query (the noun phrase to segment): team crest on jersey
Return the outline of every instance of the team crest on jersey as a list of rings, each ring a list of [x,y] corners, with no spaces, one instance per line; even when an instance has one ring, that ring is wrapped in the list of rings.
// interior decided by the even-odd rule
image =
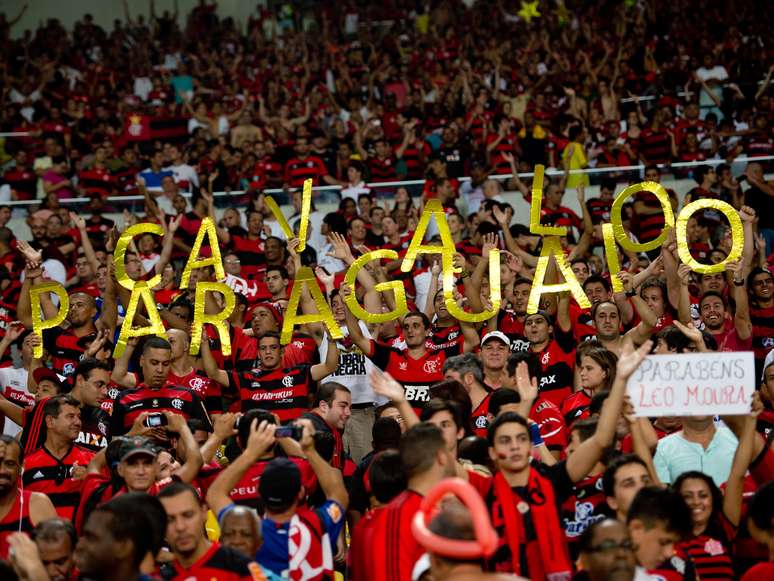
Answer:
[[[107,428],[106,424],[103,422],[98,422],[97,427],[99,431],[103,436],[107,436],[108,431]]]
[[[723,555],[724,551],[723,545],[715,539],[709,539],[704,546],[704,551],[710,555],[714,556]]]
[[[439,363],[436,359],[432,359],[425,362],[423,366],[423,371],[426,373],[433,374],[438,372]]]
[[[184,402],[180,399],[176,399],[171,400],[171,404],[175,409],[180,410],[183,408]]]
[[[475,422],[475,427],[479,429],[483,429],[487,427],[488,425],[488,421],[486,417],[487,416],[477,416]]]
[[[284,376],[282,380],[282,385],[285,387],[292,387],[293,385],[293,378],[290,376]]]
[[[115,400],[118,396],[120,392],[117,388],[110,388],[108,391],[108,397],[113,400]]]
[[[304,343],[301,341],[294,341],[293,344],[296,347],[300,349],[303,349],[304,347]]]
[[[194,377],[189,381],[189,385],[192,389],[197,390],[201,390],[205,385],[205,381],[203,378],[199,377]]]
[[[547,365],[550,361],[550,354],[548,351],[544,353],[541,359],[541,363],[544,365]]]

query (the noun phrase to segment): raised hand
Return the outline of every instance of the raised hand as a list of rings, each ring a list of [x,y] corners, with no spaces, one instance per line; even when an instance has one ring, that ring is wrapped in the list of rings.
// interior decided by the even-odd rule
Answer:
[[[753,223],[756,218],[756,213],[754,209],[748,206],[742,206],[739,212],[740,219],[744,222],[748,222]]]
[[[17,247],[22,254],[26,261],[37,265],[42,262],[42,251],[36,250],[27,242],[23,240],[17,240]]]
[[[213,429],[214,433],[219,440],[222,441],[236,434],[235,424],[237,416],[233,413],[225,413],[216,415],[213,424]]]
[[[323,284],[323,285],[326,288],[333,288],[335,276],[331,274],[327,273],[327,271],[321,267],[317,266],[314,271],[315,275]]]
[[[259,457],[274,444],[276,440],[275,435],[277,425],[264,420],[259,423],[256,417],[253,421],[250,427],[250,432],[247,443],[246,450],[258,457]]]
[[[82,217],[77,214],[73,212],[69,212],[69,215],[72,222],[80,232],[86,229],[86,222]]]
[[[517,391],[519,394],[522,401],[527,402],[533,402],[537,399],[538,393],[537,377],[530,378],[528,366],[525,361],[522,361],[517,364],[515,379],[516,378]]]
[[[681,285],[688,286],[690,282],[691,274],[691,267],[685,264],[681,263],[678,267],[678,274],[680,281]]]
[[[103,348],[106,341],[108,337],[108,333],[105,329],[100,329],[97,333],[96,338],[93,340],[85,351],[84,356],[90,358],[95,357]]]
[[[330,242],[333,247],[332,251],[327,253],[327,255],[340,260],[346,263],[354,261],[354,258],[351,249],[345,237],[336,232],[331,232],[328,236]]]
[[[499,239],[497,235],[493,233],[490,233],[483,236],[482,255],[482,259],[488,259],[490,251],[499,247]]]
[[[685,337],[694,343],[703,343],[703,337],[702,332],[693,325],[686,325],[678,320],[674,320],[673,323],[678,330],[680,330]]]
[[[398,403],[405,400],[405,392],[403,386],[398,382],[389,374],[375,368],[369,376],[369,381],[375,394],[380,395],[387,398],[394,403]]]
[[[294,422],[296,426],[302,427],[302,436],[299,443],[303,451],[307,452],[314,449],[314,442],[315,428],[311,421],[307,419],[299,419]]]
[[[635,350],[633,346],[629,341],[625,342],[618,360],[617,367],[617,376],[625,381],[631,376],[650,352],[652,345],[652,340],[648,340]]]
[[[19,321],[12,321],[8,326],[6,330],[4,338],[8,343],[12,343],[17,340],[26,329],[23,324]]]
[[[492,212],[493,216],[498,224],[503,227],[508,227],[510,220],[509,216],[502,210],[500,208],[497,204],[492,207]]]

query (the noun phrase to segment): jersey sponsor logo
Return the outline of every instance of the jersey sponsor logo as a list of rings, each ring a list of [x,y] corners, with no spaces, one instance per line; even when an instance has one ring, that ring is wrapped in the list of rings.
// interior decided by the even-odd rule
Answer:
[[[280,391],[254,393],[251,397],[252,400],[257,401],[275,401],[280,400],[287,399],[291,398],[293,394],[293,390],[282,390]]]
[[[39,479],[44,477],[44,474],[40,471],[38,471],[33,475],[33,479]]]
[[[403,389],[405,389],[405,396],[408,401],[429,401],[430,397],[429,390],[429,386],[423,386],[417,387],[407,386]]]
[[[556,381],[556,376],[555,374],[553,375],[549,375],[541,378],[540,381],[540,388],[551,385],[555,384],[557,380]]]
[[[106,435],[102,435],[89,432],[85,432],[81,431],[75,441],[76,444],[94,448],[106,448],[108,443]]]
[[[574,520],[567,519],[563,519],[565,531],[568,537],[575,537],[579,536],[590,526],[597,521],[604,519],[604,515],[594,515],[594,507],[592,503],[588,502],[576,502],[575,509]]]
[[[143,402],[138,402],[136,403],[130,404],[127,408],[128,410],[132,410],[143,406]],[[156,401],[155,399],[154,402]]]
[[[66,363],[63,368],[63,374],[66,375],[70,375],[74,373],[75,369],[75,365],[71,363]]]
[[[328,515],[332,520],[334,522],[339,522],[342,517],[342,513],[340,508],[337,504],[333,503],[327,507],[326,511]]]

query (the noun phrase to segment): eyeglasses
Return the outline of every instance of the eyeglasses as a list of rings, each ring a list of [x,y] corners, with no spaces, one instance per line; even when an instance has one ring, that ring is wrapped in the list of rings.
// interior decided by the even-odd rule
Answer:
[[[599,545],[587,548],[587,552],[596,553],[596,552],[607,553],[620,549],[629,552],[633,550],[633,545],[631,541],[627,539],[617,544],[614,540],[602,541]]]

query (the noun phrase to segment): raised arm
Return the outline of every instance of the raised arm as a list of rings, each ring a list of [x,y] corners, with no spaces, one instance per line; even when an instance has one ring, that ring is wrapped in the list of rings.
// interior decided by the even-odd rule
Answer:
[[[405,391],[403,387],[400,383],[393,379],[391,375],[378,369],[374,369],[369,376],[369,381],[373,390],[376,395],[380,395],[387,398],[393,403],[400,413],[408,429],[420,421],[413,409],[405,397]]]
[[[734,323],[737,336],[739,340],[744,341],[750,338],[752,334],[752,323],[749,312],[748,295],[745,278],[740,278],[743,268],[742,262],[729,262],[726,266],[727,271],[733,273],[733,296],[735,301],[736,307],[734,315]]]
[[[211,462],[216,455],[217,451],[226,439],[237,434],[235,427],[235,423],[237,418],[236,414],[228,412],[221,414],[217,414],[213,422],[213,431],[200,449],[201,456],[205,464]]]
[[[755,391],[751,414],[741,418],[743,425],[738,440],[738,445],[734,456],[730,473],[726,485],[723,502],[723,513],[732,525],[739,526],[741,518],[744,488],[744,478],[752,459],[755,446],[757,418],[763,407],[761,403],[759,393]]]
[[[314,440],[315,430],[311,420],[305,419],[296,420],[296,425],[302,426],[303,430],[302,437],[300,444],[303,451],[315,474],[326,499],[336,501],[346,510],[349,499],[347,491],[343,481],[342,473],[333,467],[320,456],[315,447]]]
[[[166,411],[164,413],[168,422],[168,429],[178,434],[179,438],[177,451],[178,457],[184,456],[185,459],[183,465],[173,474],[182,481],[188,483],[192,482],[196,478],[204,463],[199,448],[187,423],[183,415]]]
[[[203,367],[209,378],[217,382],[223,386],[229,386],[229,380],[228,373],[224,370],[220,370],[213,356],[209,347],[209,341],[205,333],[202,341],[200,350]]]
[[[339,363],[339,351],[336,341],[328,337],[328,346],[325,360],[318,364],[312,366],[310,370],[310,375],[314,381],[319,381],[337,370]],[[359,325],[357,325],[359,331]]]
[[[233,504],[230,492],[254,463],[265,454],[268,449],[275,443],[275,433],[277,426],[264,420],[259,424],[256,418],[251,425],[247,445],[240,455],[218,476],[207,492],[206,499],[211,510],[217,515],[225,508]]]
[[[567,460],[567,471],[572,481],[577,482],[585,477],[602,456],[604,452],[614,441],[617,422],[622,410],[628,378],[633,374],[650,351],[652,341],[647,341],[636,350],[629,344],[625,342],[618,361],[616,378],[608,396],[603,405],[596,431],[592,437],[583,442]]]
[[[113,370],[111,374],[111,380],[118,385],[125,388],[134,388],[137,384],[135,375],[129,372],[129,363],[136,347],[138,343],[138,337],[132,337],[127,340],[125,349],[121,356],[115,362]]]
[[[364,336],[360,328],[358,319],[356,319],[354,315],[345,305],[345,314],[347,327],[350,338],[357,347],[368,357],[371,353],[371,347],[372,341]],[[344,282],[340,288],[340,293],[343,299],[349,296],[355,291],[348,285]]]

